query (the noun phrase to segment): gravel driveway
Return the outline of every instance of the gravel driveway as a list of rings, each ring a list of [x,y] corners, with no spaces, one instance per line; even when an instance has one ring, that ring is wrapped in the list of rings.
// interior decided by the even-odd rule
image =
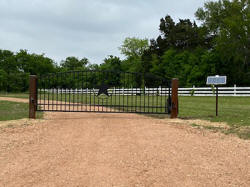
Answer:
[[[10,127],[0,128],[0,186],[99,186],[122,186],[126,187],[133,186],[236,186],[250,186],[250,141],[242,140],[238,138],[208,131],[196,129],[188,125],[171,122],[167,119],[155,119],[141,115],[131,114],[109,114],[87,113],[46,113],[43,121],[29,125],[21,124]]]

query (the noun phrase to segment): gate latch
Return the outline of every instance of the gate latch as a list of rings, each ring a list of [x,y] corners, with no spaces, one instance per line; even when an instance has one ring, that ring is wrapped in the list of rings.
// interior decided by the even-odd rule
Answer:
[[[34,105],[35,101],[35,100],[32,96],[30,100],[32,104],[33,103]]]

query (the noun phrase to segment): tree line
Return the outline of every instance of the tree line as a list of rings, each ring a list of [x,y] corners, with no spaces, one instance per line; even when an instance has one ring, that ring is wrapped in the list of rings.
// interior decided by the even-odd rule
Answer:
[[[206,77],[210,75],[226,75],[228,78],[228,85],[236,84],[240,86],[250,86],[250,11],[249,0],[219,0],[206,2],[203,7],[198,9],[195,14],[199,24],[188,19],[181,19],[176,22],[168,15],[160,19],[159,29],[160,33],[158,37],[154,39],[126,38],[123,43],[119,48],[120,52],[126,57],[122,60],[116,56],[111,55],[104,59],[103,63],[99,64],[91,64],[87,58],[68,57],[59,64],[42,54],[31,54],[26,50],[21,50],[15,53],[8,50],[0,50],[0,91],[26,91],[28,88],[28,78],[29,74],[43,75],[49,73],[63,72],[77,70],[106,70],[120,72],[139,72],[143,74],[149,73],[169,79],[174,77],[179,78],[181,86],[188,87],[193,85],[200,86],[205,86]],[[115,81],[122,81],[116,78]],[[136,82],[131,84],[136,85]]]

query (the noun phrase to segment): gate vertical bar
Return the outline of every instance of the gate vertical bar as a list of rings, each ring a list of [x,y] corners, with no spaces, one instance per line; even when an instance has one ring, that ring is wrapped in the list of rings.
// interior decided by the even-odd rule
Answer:
[[[87,83],[88,79],[88,73],[89,72],[85,71],[85,76],[84,74],[85,81],[85,85],[84,83],[85,87],[84,85],[85,89],[84,91],[85,97],[85,111],[88,111],[88,87]]]
[[[49,97],[50,87],[50,76],[48,74],[48,78],[47,76],[48,80],[48,83],[47,81],[48,85],[48,89],[47,87],[48,91],[48,95],[47,93],[48,99],[46,100],[48,100],[47,104],[48,104],[47,110],[49,110],[50,106],[50,100],[49,102],[50,96]]]
[[[62,112],[62,103],[63,105],[62,100],[62,94],[63,88],[62,81],[63,83],[62,78],[62,74],[60,74],[60,93],[61,97],[60,104],[60,109]]]
[[[39,88],[40,86],[39,93],[38,93],[38,98],[37,99],[38,100],[37,106],[40,105],[41,106],[42,105],[42,91],[41,91],[42,90],[42,82],[41,82],[41,76],[39,76],[40,79],[39,80],[40,80],[39,87],[37,83],[37,88]],[[38,108],[36,107],[36,109]],[[37,82],[39,82],[37,81]],[[38,90],[38,89],[37,89]]]
[[[130,73],[127,73],[127,79],[126,92],[125,92],[127,95],[127,112],[129,112],[129,94],[128,89],[129,91],[130,77]]]
[[[216,116],[218,116],[218,86],[216,86]]]
[[[79,111],[79,72],[77,72],[77,90],[76,88],[77,92],[77,111]]]
[[[65,93],[64,96],[65,94],[64,102],[65,100],[65,105],[64,110],[67,111],[67,88],[68,84],[66,84],[65,87]],[[67,80],[67,76],[65,72],[64,75],[64,79]]]
[[[178,116],[178,88],[179,80],[177,79],[172,79],[172,101],[171,101],[172,103],[171,118],[177,118]]]
[[[89,89],[89,93],[90,97],[89,99],[90,101],[89,100],[90,111],[92,111],[92,89],[91,85],[93,84],[92,74],[90,72],[89,74],[90,80]]]
[[[112,83],[112,90],[111,95],[111,99],[110,112],[112,112],[114,108],[113,99],[114,92],[113,94],[114,90],[114,86]],[[108,74],[111,80],[112,80],[112,75],[110,71]],[[109,102],[108,101],[108,103],[109,103]]]
[[[58,73],[56,76],[56,111],[58,111],[58,92],[59,94],[58,89]]]
[[[73,86],[70,87],[74,89],[72,90],[73,98],[73,102],[72,103],[73,107],[73,111],[75,111],[75,83],[76,81],[75,72],[72,72],[73,82]],[[71,107],[70,110],[71,112]]]
[[[84,81],[84,75],[82,71],[81,73],[81,111],[83,111],[83,106],[84,102],[83,99],[83,95]]]
[[[52,91],[51,95],[52,93],[52,100],[51,98],[52,104],[52,111],[54,111],[54,78],[56,77],[52,76],[51,75],[52,82],[51,87]]]
[[[34,119],[36,118],[36,114],[37,100],[37,76],[35,75],[30,75],[29,86],[29,117],[30,119]]]
[[[93,97],[94,107],[93,105],[94,109],[95,112],[96,108],[95,110],[96,107],[96,105],[95,101],[96,103],[95,99],[96,95],[95,94],[97,81],[96,76],[96,72],[92,73],[93,75],[93,80],[94,84],[93,91]]]

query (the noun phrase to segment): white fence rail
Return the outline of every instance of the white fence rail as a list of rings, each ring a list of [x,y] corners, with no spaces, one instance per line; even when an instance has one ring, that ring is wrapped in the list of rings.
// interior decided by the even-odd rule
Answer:
[[[165,96],[169,94],[169,88],[163,88],[159,87],[159,88],[121,88],[114,88],[108,89],[108,93],[111,95],[144,95],[142,94],[151,95],[160,95]],[[45,89],[39,89],[38,92],[46,92],[62,94],[84,94],[98,94],[99,89],[88,89],[89,88],[85,89]]]
[[[149,95],[157,95],[166,96],[170,93],[168,88],[164,88],[158,87],[160,88],[143,88],[145,89],[139,88],[114,88],[108,89],[108,93],[111,95],[140,95],[144,94]],[[179,88],[178,91],[180,96],[214,96],[215,94],[215,89],[212,89],[212,87],[194,87],[192,88]],[[237,87],[236,85],[233,87],[219,87],[218,90],[219,96],[250,96],[250,87]],[[40,89],[39,92],[46,92],[62,94],[93,94],[97,94],[99,90],[97,89],[44,89]]]
[[[190,95],[197,96],[214,96],[216,90],[211,87],[195,87],[191,88],[179,88],[179,95],[182,96],[192,96]],[[218,87],[218,92],[219,96],[250,96],[250,87],[237,87],[236,85],[233,87]]]

